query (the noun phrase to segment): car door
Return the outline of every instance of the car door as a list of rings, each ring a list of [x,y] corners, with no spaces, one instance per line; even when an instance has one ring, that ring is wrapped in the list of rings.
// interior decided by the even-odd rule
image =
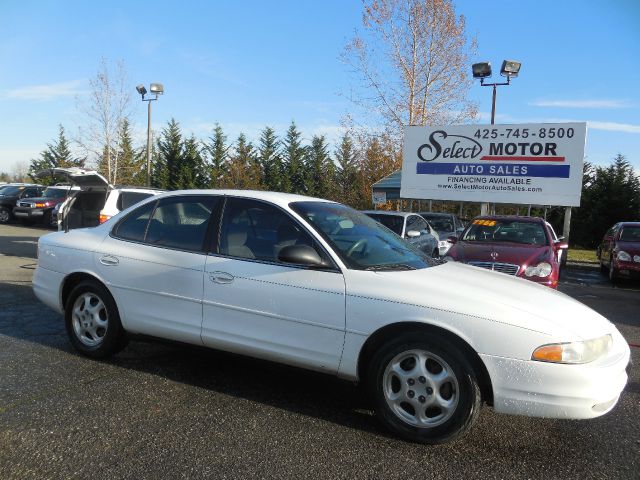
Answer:
[[[329,258],[305,228],[288,213],[272,204],[257,200],[229,197],[226,202],[221,222],[219,241],[213,245],[212,252],[206,259],[203,306],[202,338],[205,345],[231,351],[313,369],[335,373],[339,365],[345,336],[345,281],[338,267],[320,270],[285,263],[278,260],[278,251],[289,245],[308,245],[313,247],[325,258]]]
[[[197,344],[201,344],[203,274],[206,258],[203,246],[212,211],[221,197],[196,195],[180,195],[149,202],[134,210],[117,224],[101,245],[100,251],[95,253],[95,264],[102,277],[107,280],[118,306],[124,327],[128,331]]]

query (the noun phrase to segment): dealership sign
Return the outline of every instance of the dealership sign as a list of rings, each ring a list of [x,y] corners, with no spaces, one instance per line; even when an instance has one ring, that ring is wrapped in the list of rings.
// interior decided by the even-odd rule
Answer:
[[[405,198],[568,206],[580,206],[584,152],[586,137],[586,123],[561,123],[557,124],[531,124],[478,126],[466,125],[435,127],[407,127],[405,134],[401,189],[400,196]]]

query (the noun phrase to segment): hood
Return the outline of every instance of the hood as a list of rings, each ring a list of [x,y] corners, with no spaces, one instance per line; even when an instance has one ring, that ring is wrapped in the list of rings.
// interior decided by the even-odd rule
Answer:
[[[553,249],[549,246],[524,245],[520,244],[502,242],[498,243],[471,242],[459,241],[449,250],[448,255],[452,257],[457,261],[467,263],[473,261],[507,263],[521,265],[527,265],[536,264],[553,257]]]
[[[633,256],[634,255],[640,255],[640,242],[635,242],[623,241],[617,240],[616,244],[618,251],[622,250],[628,253]]]
[[[99,190],[104,190],[109,189],[110,185],[106,178],[95,171],[76,167],[71,167],[69,168],[52,168],[39,171],[35,173],[36,178],[50,177],[63,178],[70,182],[80,186],[82,190],[90,190],[94,191]]]
[[[349,294],[376,298],[478,317],[534,331],[561,339],[587,339],[597,337],[611,332],[611,324],[607,319],[580,302],[560,292],[527,280],[476,267],[453,262],[424,269],[396,272],[361,272],[378,276],[369,281],[364,281],[364,275],[358,275],[360,281],[348,283]]]

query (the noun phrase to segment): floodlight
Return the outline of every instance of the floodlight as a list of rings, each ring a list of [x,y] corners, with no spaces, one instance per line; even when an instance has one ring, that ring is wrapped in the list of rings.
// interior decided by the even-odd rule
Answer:
[[[164,88],[162,84],[160,83],[151,83],[150,88],[150,92],[157,95],[160,95],[164,93]]]
[[[148,92],[147,91],[144,85],[141,84],[137,86],[136,89],[139,94],[144,95]]]
[[[472,65],[473,78],[481,78],[479,79],[491,77],[492,73],[491,66],[490,62],[483,62],[477,63]]]
[[[521,66],[520,62],[509,60],[504,60],[501,69],[501,75],[509,78],[513,78],[517,77]]]

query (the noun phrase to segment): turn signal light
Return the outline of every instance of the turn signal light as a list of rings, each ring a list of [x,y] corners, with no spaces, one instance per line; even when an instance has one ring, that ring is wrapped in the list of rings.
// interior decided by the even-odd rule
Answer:
[[[110,215],[106,215],[100,214],[99,217],[99,223],[101,224],[105,222],[111,218],[111,216]]]
[[[562,346],[558,344],[552,345],[539,346],[534,352],[532,358],[536,360],[551,362],[563,362],[563,357],[562,353],[563,351]]]

